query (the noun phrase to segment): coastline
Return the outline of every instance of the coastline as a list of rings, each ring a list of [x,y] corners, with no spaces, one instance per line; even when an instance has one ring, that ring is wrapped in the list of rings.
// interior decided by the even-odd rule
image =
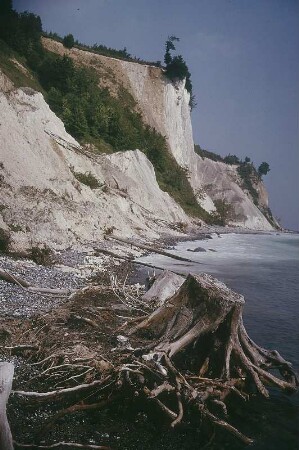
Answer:
[[[119,272],[120,279],[130,266],[126,263],[115,264],[110,257],[103,256],[97,257],[92,255],[90,251],[85,253],[67,252],[60,255],[59,265],[47,268],[38,267],[27,260],[20,260],[12,259],[6,269],[18,269],[17,274],[27,278],[30,272],[35,283],[41,283],[44,279],[45,285],[48,276],[49,285],[53,286],[60,274],[64,274],[65,282],[61,282],[61,287],[72,286],[74,273],[78,274],[81,285],[91,286],[90,279],[97,277],[98,283],[103,284],[106,295],[111,296],[109,275],[113,269]],[[121,448],[115,444],[114,448],[137,449],[143,448],[147,450],[151,450],[154,437],[158,439],[164,449],[197,448],[195,443],[196,431],[186,428],[190,431],[175,432],[163,431],[165,432],[153,431],[145,416],[143,420],[139,417],[142,428],[137,428],[135,422],[136,418],[127,420],[122,417],[122,411],[118,411],[108,419],[103,419],[102,427],[108,430],[109,438],[113,435],[121,436],[120,442]],[[49,309],[37,308],[33,311],[33,316],[29,314],[22,316],[7,316],[0,319],[0,328],[15,326],[25,321],[33,322],[41,317],[61,311],[67,311],[71,303],[65,299],[55,304],[49,304]],[[73,439],[87,437],[88,433],[84,427],[78,425],[76,417],[68,419],[59,431],[65,433],[68,428]],[[28,376],[32,376],[21,355],[17,357],[12,356],[12,361],[17,365],[17,387],[22,386]],[[128,245],[117,243],[112,244],[108,241],[104,241],[101,245],[112,247],[122,254],[129,254],[137,257],[149,252],[134,250]],[[22,414],[18,414],[17,421],[12,420],[14,428],[18,427],[26,433],[27,424],[22,420]],[[11,285],[9,294],[15,298],[17,294],[23,296],[24,292],[19,286]],[[228,231],[220,234],[251,235],[269,235],[278,233],[237,233]],[[197,240],[197,235],[187,236],[176,242],[189,242]],[[32,295],[28,300],[29,305],[33,306],[37,296]],[[261,408],[262,401],[253,400],[254,407]],[[203,230],[198,234],[202,238],[205,234],[213,234],[210,228],[210,233]],[[162,245],[169,246],[174,245],[173,241],[165,241]],[[147,444],[142,444],[138,437],[141,432],[142,440],[146,439]],[[114,424],[115,419],[120,426],[116,433]],[[135,283],[141,282],[140,270]],[[230,448],[241,448],[230,442]],[[165,444],[165,435],[172,445]],[[48,386],[40,386],[40,390],[45,390]],[[146,276],[147,269],[143,270],[143,275]],[[212,237],[218,241],[217,234]],[[87,428],[91,433],[89,421]],[[128,417],[133,413],[128,410]],[[218,446],[217,450],[225,447]],[[21,268],[24,262],[26,267]],[[9,410],[12,418],[12,409]],[[46,297],[44,301],[50,301]],[[55,438],[60,435],[56,433]],[[14,304],[14,311],[17,311]]]

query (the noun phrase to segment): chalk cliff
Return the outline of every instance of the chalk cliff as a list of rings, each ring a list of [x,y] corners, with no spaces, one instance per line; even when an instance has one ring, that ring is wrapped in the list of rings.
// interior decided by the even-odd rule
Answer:
[[[102,239],[105,232],[113,230],[125,236],[140,235],[150,238],[156,238],[166,232],[175,232],[182,222],[187,225],[191,222],[184,212],[169,195],[159,188],[152,165],[141,151],[136,150],[106,155],[95,156],[82,148],[65,130],[63,123],[50,109],[41,94],[29,88],[16,89],[4,74],[0,73],[0,184],[1,188],[0,211],[0,227],[9,231],[12,236],[12,247],[20,250],[46,242],[57,248],[64,248],[70,245],[74,246]],[[93,189],[78,180],[82,174],[91,175],[97,183],[97,187]]]
[[[122,86],[130,92],[137,104],[137,108],[141,113],[145,122],[154,128],[166,137],[169,149],[180,166],[186,169],[190,183],[199,203],[207,212],[215,211],[214,201],[218,199],[226,201],[231,204],[234,210],[234,217],[231,221],[232,224],[255,230],[271,230],[272,226],[261,210],[265,210],[268,206],[268,200],[266,191],[261,181],[255,186],[259,196],[257,206],[253,201],[250,193],[243,189],[242,182],[235,166],[217,162],[199,156],[194,150],[194,146],[190,110],[189,104],[190,94],[185,90],[185,82],[173,83],[164,76],[162,70],[157,67],[114,59],[75,48],[67,49],[60,43],[47,38],[43,38],[43,45],[49,50],[61,55],[66,54],[78,64],[94,68],[99,73],[99,83],[109,89],[112,94],[117,95],[117,87]]]
[[[101,239],[105,233],[113,230],[124,236],[140,235],[153,239],[165,233],[176,233],[193,224],[191,220],[171,196],[161,190],[157,182],[153,166],[142,151],[134,149],[128,151],[109,154],[96,155],[84,148],[66,131],[62,122],[51,110],[40,93],[26,87],[17,89],[7,77],[0,71],[0,181],[1,189],[0,212],[0,227],[11,232],[13,249],[22,249],[46,242],[57,248],[80,245]],[[199,204],[208,212],[215,211],[215,200],[223,199],[233,206],[234,213],[231,223],[250,229],[271,230],[272,226],[262,212],[268,208],[267,193],[262,183],[258,182],[255,187],[259,201],[254,204],[251,194],[244,189],[236,167],[200,157],[194,150],[188,93],[183,82],[173,83],[166,78],[160,68],[106,57],[74,48],[68,51],[59,43],[43,37],[43,44],[49,51],[70,56],[77,64],[93,67],[99,75],[99,84],[108,88],[112,95],[118,96],[119,87],[124,87],[133,97],[136,103],[135,107],[141,114],[145,123],[153,127],[166,138],[169,150],[180,166],[184,168]],[[89,176],[97,184],[91,187],[86,180],[82,182],[82,175]]]

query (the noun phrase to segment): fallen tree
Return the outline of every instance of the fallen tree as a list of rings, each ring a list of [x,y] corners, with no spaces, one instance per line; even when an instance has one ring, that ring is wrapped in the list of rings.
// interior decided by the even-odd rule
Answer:
[[[76,290],[66,289],[49,288],[39,287],[34,286],[22,278],[13,274],[7,270],[0,267],[0,279],[1,279],[10,283],[15,284],[22,288],[22,289],[27,290],[33,293],[41,294],[41,293],[53,295],[63,296],[67,296],[77,291]]]
[[[127,244],[133,247],[133,246],[150,252],[153,253],[159,254],[163,256],[169,257],[169,258],[185,262],[191,262],[194,264],[202,264],[201,262],[189,259],[166,251],[160,248],[157,248],[152,246],[139,243],[133,240],[125,239],[117,236],[111,235],[107,235],[106,234],[105,239]]]
[[[228,432],[247,445],[253,440],[233,426],[228,419],[227,401],[232,395],[244,401],[253,387],[264,397],[269,397],[267,386],[272,385],[289,392],[297,390],[298,380],[290,363],[286,361],[275,351],[269,351],[259,346],[251,340],[245,329],[242,318],[244,298],[219,281],[208,275],[188,275],[184,282],[176,277],[169,295],[164,295],[164,302],[157,300],[160,305],[145,315],[136,309],[129,307],[126,316],[119,316],[113,301],[119,301],[120,293],[113,297],[113,292],[92,288],[74,296],[57,322],[58,311],[40,319],[38,332],[34,331],[34,340],[26,345],[36,345],[38,336],[38,352],[29,354],[33,365],[39,368],[39,374],[35,377],[59,387],[50,392],[14,391],[13,398],[23,406],[48,402],[60,407],[52,418],[41,426],[34,443],[38,445],[61,418],[78,412],[108,409],[114,404],[123,401],[127,404],[139,398],[139,403],[165,418],[171,428],[177,427],[192,416]],[[78,327],[88,328],[85,354],[79,354],[72,344],[73,333],[78,333]],[[151,288],[155,296],[171,278],[169,274],[158,279]],[[59,327],[61,323],[61,336],[68,334],[68,348],[54,347],[53,341],[58,339]],[[55,321],[56,336],[50,336],[51,320]],[[112,308],[106,312],[104,300]],[[91,316],[97,327],[90,325]],[[80,319],[87,319],[78,321],[78,309],[80,309]],[[96,350],[101,343],[101,354]],[[149,301],[151,296],[149,291],[146,296]],[[134,301],[131,294],[130,305]]]

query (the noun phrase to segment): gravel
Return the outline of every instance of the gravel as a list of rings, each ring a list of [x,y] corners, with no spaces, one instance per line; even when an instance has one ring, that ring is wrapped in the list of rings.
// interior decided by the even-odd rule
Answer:
[[[33,261],[25,259],[16,259],[6,256],[0,256],[0,267],[9,272],[24,279],[36,287],[51,288],[78,289],[83,287],[87,282],[86,277],[79,268],[84,262],[85,255],[72,253],[59,258],[59,263],[64,265],[46,267],[35,263]],[[28,317],[48,311],[65,301],[67,297],[48,294],[34,293],[20,287],[20,286],[0,280],[0,317]]]

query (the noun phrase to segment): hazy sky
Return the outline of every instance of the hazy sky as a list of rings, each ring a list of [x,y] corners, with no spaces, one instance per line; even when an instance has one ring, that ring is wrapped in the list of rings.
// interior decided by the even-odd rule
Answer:
[[[299,230],[299,128],[298,124],[299,94],[299,0],[100,0],[14,0],[14,7],[19,11],[28,10],[40,15],[45,29],[63,35],[70,33],[81,42],[89,44],[100,43],[117,49],[126,47],[131,54],[149,60],[163,60],[164,44],[168,35],[177,35],[181,40],[176,47],[187,63],[191,72],[197,106],[193,113],[193,126],[194,140],[203,147],[224,155],[231,153],[242,157],[249,156],[257,166],[264,160],[270,164],[271,170],[264,180],[270,196],[270,205],[275,215],[281,219],[284,226]]]

